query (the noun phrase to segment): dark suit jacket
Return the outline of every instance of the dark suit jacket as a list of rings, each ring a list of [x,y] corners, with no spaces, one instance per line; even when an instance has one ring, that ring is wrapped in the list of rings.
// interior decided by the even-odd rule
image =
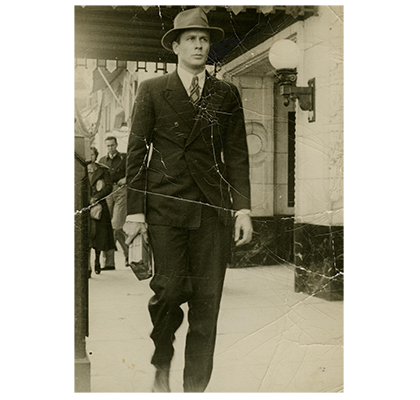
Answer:
[[[127,184],[128,188],[127,203],[128,214],[145,213],[147,223],[180,227],[194,227],[199,224],[201,213],[201,203],[206,203],[215,207],[225,222],[232,210],[250,209],[250,190],[248,153],[242,105],[238,91],[234,85],[217,79],[207,74],[201,101],[201,111],[196,112],[176,71],[172,73],[141,82],[132,115],[132,124],[127,153]],[[153,150],[148,168],[146,169],[149,147],[153,142]]]

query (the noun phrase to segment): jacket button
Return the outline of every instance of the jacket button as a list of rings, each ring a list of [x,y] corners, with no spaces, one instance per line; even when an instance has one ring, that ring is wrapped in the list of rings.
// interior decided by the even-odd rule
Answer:
[[[177,122],[175,122],[174,125],[175,127],[179,127],[179,123]]]

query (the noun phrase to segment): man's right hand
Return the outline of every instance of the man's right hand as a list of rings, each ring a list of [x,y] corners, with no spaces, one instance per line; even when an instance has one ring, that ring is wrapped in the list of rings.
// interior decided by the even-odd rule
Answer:
[[[138,234],[141,233],[146,243],[148,243],[148,228],[147,223],[141,222],[135,222],[127,221],[129,222],[125,222],[123,229],[126,234],[127,234],[127,238],[125,242],[128,246]]]

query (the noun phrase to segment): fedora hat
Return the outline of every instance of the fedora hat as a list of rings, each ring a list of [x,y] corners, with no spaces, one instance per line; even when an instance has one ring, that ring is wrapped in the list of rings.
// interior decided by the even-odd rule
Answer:
[[[170,30],[162,37],[161,42],[162,46],[166,49],[172,51],[172,43],[182,31],[189,29],[202,29],[209,30],[212,42],[218,42],[222,40],[224,36],[224,32],[222,28],[214,27],[209,26],[207,17],[204,11],[199,7],[180,12],[175,18],[174,21],[174,28]]]

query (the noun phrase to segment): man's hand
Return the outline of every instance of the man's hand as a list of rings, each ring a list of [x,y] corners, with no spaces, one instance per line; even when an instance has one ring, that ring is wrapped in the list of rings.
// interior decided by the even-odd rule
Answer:
[[[244,214],[239,212],[236,217],[235,222],[235,237],[236,247],[250,242],[252,238],[252,232],[253,232],[251,219],[248,214]]]
[[[135,237],[140,233],[142,235],[145,242],[148,243],[148,228],[147,223],[141,222],[133,222],[129,221],[124,224],[123,231],[127,234],[127,238],[125,242],[128,245],[132,242]]]
[[[124,178],[121,178],[117,183],[118,186],[122,186],[125,185],[126,181],[126,180],[125,176]]]

